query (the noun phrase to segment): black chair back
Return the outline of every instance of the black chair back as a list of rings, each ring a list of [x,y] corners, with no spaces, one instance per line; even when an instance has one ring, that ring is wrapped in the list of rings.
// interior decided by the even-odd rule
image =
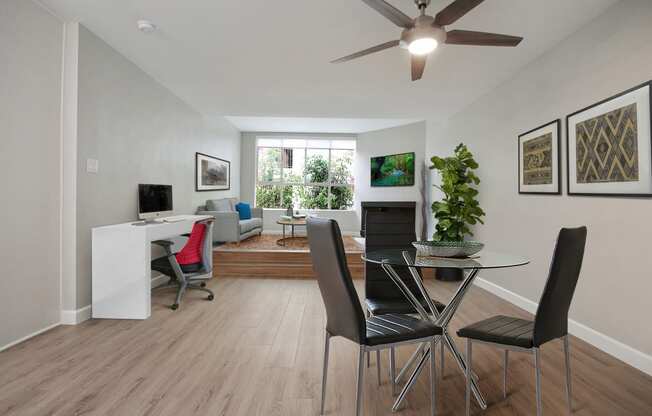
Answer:
[[[587,231],[586,227],[570,228],[562,228],[559,234],[555,248],[549,272],[549,276],[536,313],[534,331],[534,343],[537,347],[546,342],[567,335],[568,331],[568,313],[580,273],[584,253]]]
[[[340,230],[336,221],[330,219],[310,218],[307,221],[307,231],[314,272],[317,276],[319,288],[326,308],[327,322],[326,328],[331,336],[342,336],[359,344],[364,341],[366,334],[366,320],[350,275],[347,263]]]

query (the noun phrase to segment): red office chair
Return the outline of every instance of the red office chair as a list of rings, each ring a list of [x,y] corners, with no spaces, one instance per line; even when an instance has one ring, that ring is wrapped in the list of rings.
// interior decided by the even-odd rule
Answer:
[[[177,253],[172,252],[173,241],[167,240],[157,240],[152,243],[164,248],[167,256],[155,259],[151,263],[151,268],[170,277],[167,284],[156,289],[177,288],[175,303],[171,305],[171,309],[177,310],[186,290],[199,290],[209,293],[207,299],[211,301],[215,298],[213,292],[205,287],[205,281],[211,278],[213,269],[212,254],[212,238],[206,236],[212,236],[213,219],[207,219],[195,223],[187,241],[183,248]]]

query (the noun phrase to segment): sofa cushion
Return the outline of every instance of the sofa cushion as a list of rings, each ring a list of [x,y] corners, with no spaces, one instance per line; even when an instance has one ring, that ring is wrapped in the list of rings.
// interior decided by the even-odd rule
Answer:
[[[235,205],[236,210],[239,214],[239,218],[242,220],[247,220],[252,218],[250,204],[241,202]]]
[[[224,198],[220,199],[207,200],[206,205],[206,209],[209,211],[234,211],[234,208],[232,204],[232,200],[229,198]]]
[[[240,234],[243,234],[253,230],[257,228],[262,228],[263,224],[263,222],[261,218],[250,218],[252,219],[244,220],[240,220],[239,222]]]

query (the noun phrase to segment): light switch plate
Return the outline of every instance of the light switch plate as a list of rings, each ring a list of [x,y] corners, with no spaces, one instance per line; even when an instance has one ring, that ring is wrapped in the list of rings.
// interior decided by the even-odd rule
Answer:
[[[88,173],[98,173],[99,169],[99,160],[95,159],[87,159],[87,162],[86,169]]]

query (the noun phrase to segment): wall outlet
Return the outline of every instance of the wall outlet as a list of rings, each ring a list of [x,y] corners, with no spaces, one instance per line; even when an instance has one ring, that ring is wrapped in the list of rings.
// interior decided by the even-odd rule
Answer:
[[[86,170],[89,173],[98,173],[99,169],[99,160],[95,159],[87,159]]]

